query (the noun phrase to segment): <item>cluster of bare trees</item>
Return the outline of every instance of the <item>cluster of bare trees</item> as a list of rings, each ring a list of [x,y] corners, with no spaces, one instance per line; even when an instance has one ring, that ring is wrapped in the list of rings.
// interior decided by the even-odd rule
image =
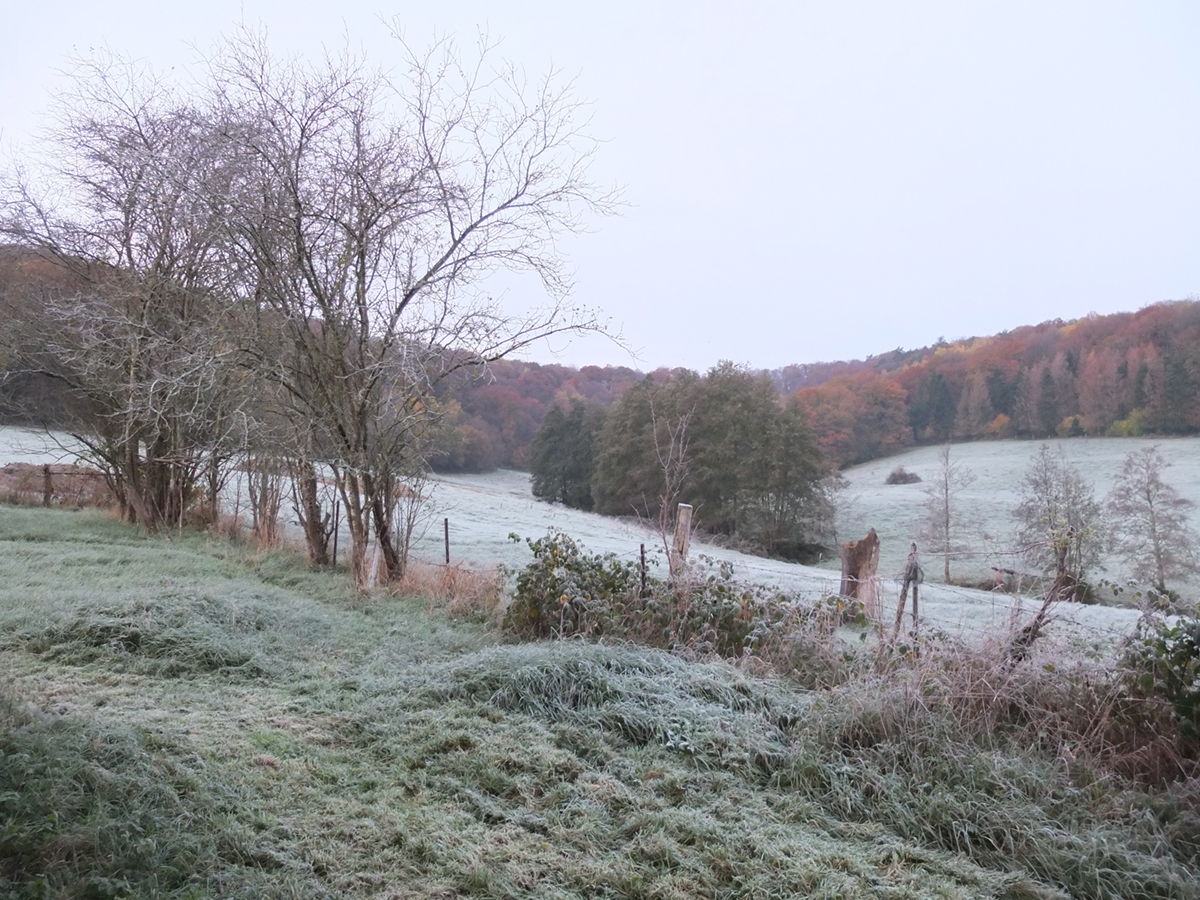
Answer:
[[[1163,474],[1170,464],[1155,445],[1128,452],[1107,496],[1100,501],[1091,485],[1061,450],[1042,444],[1033,455],[1017,489],[1018,501],[1014,509],[1017,552],[1036,570],[1053,577],[1052,594],[1066,596],[1079,595],[1087,590],[1087,577],[1108,550],[1123,560],[1136,580],[1145,583],[1164,606],[1174,603],[1168,581],[1174,583],[1200,572],[1200,536],[1189,523],[1194,504],[1179,494]],[[965,547],[966,519],[962,506],[963,493],[976,479],[975,473],[952,458],[950,445],[940,448],[935,476],[925,488],[923,540],[943,558],[946,583],[950,581],[950,559]]]
[[[583,227],[585,215],[612,209],[612,198],[587,179],[593,147],[581,103],[552,75],[534,84],[510,67],[494,66],[486,44],[469,63],[446,41],[419,55],[397,41],[406,65],[403,76],[388,76],[347,54],[317,62],[273,58],[260,34],[241,31],[204,62],[203,77],[184,87],[115,57],[82,60],[57,106],[52,138],[36,159],[5,176],[0,214],[5,237],[70,271],[73,288],[30,298],[22,326],[9,329],[20,366],[62,381],[77,400],[73,429],[110,476],[127,519],[150,528],[179,521],[190,510],[215,515],[217,493],[234,460],[252,458],[257,495],[277,504],[272,478],[287,473],[313,562],[329,562],[331,484],[346,514],[355,575],[365,582],[369,545],[377,542],[385,579],[400,575],[404,557],[396,516],[408,496],[403,481],[421,470],[438,409],[431,388],[453,371],[483,366],[552,333],[600,328],[593,314],[568,304],[569,279],[556,240]],[[482,279],[497,270],[531,271],[541,277],[546,300],[516,312],[488,294]]]

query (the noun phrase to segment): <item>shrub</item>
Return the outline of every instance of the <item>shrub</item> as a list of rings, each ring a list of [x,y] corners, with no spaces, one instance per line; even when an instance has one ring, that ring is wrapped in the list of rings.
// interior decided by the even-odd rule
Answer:
[[[1139,408],[1132,411],[1128,417],[1112,424],[1107,431],[1108,436],[1119,437],[1135,437],[1143,435],[1147,428],[1145,411]]]
[[[921,477],[917,473],[908,471],[902,466],[898,466],[885,478],[885,484],[889,485],[918,483],[922,481]]]
[[[609,636],[657,648],[741,660],[756,660],[813,687],[842,681],[855,655],[838,649],[835,630],[854,616],[840,596],[807,600],[768,586],[734,580],[732,564],[701,556],[671,582],[648,578],[644,595],[638,590],[640,579],[636,565],[619,560],[613,555],[588,555],[570,536],[554,531],[539,540],[526,539],[535,559],[518,574],[515,594],[505,617],[505,627],[524,637]]]
[[[1148,698],[1164,701],[1170,705],[1182,737],[1194,751],[1200,743],[1200,618],[1182,617],[1169,621],[1154,615],[1146,615],[1140,620],[1135,632],[1126,645],[1124,663],[1130,688]]]
[[[515,595],[505,617],[505,624],[517,633],[538,638],[579,634],[604,634],[614,614],[633,591],[637,582],[637,568],[631,563],[624,563],[611,554],[587,555],[571,537],[552,530],[543,539],[525,539],[535,558],[518,576]],[[519,543],[521,537],[510,533],[510,539]]]

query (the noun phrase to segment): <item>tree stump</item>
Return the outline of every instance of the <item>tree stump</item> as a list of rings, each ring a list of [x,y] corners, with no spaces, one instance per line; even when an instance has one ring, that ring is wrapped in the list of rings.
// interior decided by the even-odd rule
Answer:
[[[880,542],[873,527],[862,540],[843,543],[841,550],[842,565],[840,595],[848,599],[858,601],[867,615],[874,621],[878,621],[878,601],[875,588],[875,579],[879,558]]]

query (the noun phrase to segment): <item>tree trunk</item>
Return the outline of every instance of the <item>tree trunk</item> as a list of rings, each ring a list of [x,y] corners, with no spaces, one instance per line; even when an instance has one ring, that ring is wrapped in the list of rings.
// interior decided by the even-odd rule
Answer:
[[[383,582],[390,583],[403,575],[403,565],[397,550],[392,524],[390,490],[386,499],[382,496],[375,496],[371,505],[376,540],[382,552],[383,570]]]
[[[359,475],[349,472],[342,471],[337,474],[338,484],[346,511],[346,522],[351,538],[351,569],[356,585],[360,590],[365,589],[370,585],[371,574],[367,552],[370,534],[370,512],[363,504],[363,487]]]
[[[301,460],[293,463],[293,475],[298,496],[297,510],[305,536],[309,561],[311,565],[323,567],[329,565],[329,515],[323,513],[318,495],[318,486],[316,470],[309,460]]]

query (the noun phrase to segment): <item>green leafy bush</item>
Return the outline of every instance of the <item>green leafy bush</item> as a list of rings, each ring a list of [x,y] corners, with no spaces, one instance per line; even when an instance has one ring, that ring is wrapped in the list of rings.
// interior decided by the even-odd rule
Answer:
[[[535,558],[518,575],[515,594],[505,618],[506,627],[524,637],[612,636],[656,648],[710,654],[735,659],[756,656],[779,670],[806,675],[801,680],[818,685],[838,680],[851,657],[835,650],[834,631],[852,617],[843,598],[802,599],[775,588],[734,579],[732,564],[701,556],[671,582],[649,577],[643,594],[637,567],[610,554],[590,555],[570,536],[553,531],[538,540],[525,539]]]
[[[614,615],[625,606],[637,583],[638,575],[635,565],[621,561],[613,554],[587,555],[576,541],[562,532],[550,531],[543,539],[525,539],[535,559],[518,574],[515,597],[506,614],[506,625],[519,634],[540,638],[581,634],[599,634],[608,632]],[[519,543],[521,537],[510,533],[510,539]]]
[[[1155,616],[1143,616],[1126,648],[1125,664],[1131,686],[1148,697],[1164,700],[1172,706],[1181,734],[1194,746],[1200,739],[1200,618],[1180,617],[1170,620]]]

